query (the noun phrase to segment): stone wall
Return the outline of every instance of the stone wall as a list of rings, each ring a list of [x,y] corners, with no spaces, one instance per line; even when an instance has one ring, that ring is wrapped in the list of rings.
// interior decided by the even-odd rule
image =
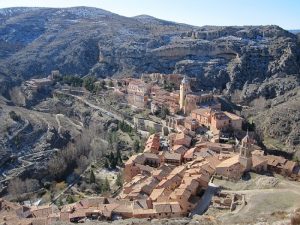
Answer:
[[[162,130],[162,124],[157,123],[153,121],[147,120],[140,118],[134,117],[134,125],[138,128],[142,130],[143,130],[147,131],[152,130],[156,132],[161,132]]]

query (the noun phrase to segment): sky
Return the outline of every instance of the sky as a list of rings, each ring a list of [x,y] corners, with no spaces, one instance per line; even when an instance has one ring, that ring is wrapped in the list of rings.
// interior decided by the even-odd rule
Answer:
[[[300,29],[300,0],[0,0],[0,8],[23,6],[42,7],[56,7],[89,6],[103,9],[125,16],[134,16],[144,14],[150,15],[162,19],[194,25],[200,26],[207,25],[269,25],[273,24],[278,25],[286,29]]]

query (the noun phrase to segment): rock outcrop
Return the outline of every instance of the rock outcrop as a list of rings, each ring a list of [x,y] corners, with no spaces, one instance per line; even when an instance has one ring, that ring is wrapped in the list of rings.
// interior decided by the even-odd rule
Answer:
[[[2,24],[0,28],[1,39],[0,43],[0,72],[1,76],[26,79],[35,76],[47,76],[51,70],[58,69],[64,74],[72,74],[104,76],[123,75],[139,76],[143,73],[159,72],[164,73],[183,73],[197,78],[199,88],[206,89],[217,88],[231,93],[236,89],[242,89],[250,83],[261,83],[275,75],[288,76],[294,74],[299,74],[299,46],[297,40],[297,36],[276,26],[217,27],[213,26],[197,27],[160,20],[149,16],[141,16],[128,18],[99,9],[82,7],[64,9],[36,8],[13,8],[0,10],[0,20]]]
[[[299,87],[300,71],[300,47],[299,36],[274,25],[268,26],[221,27],[213,26],[198,27],[161,20],[149,16],[125,17],[99,9],[83,7],[61,9],[47,8],[12,8],[0,10],[0,93],[5,95],[11,87],[13,82],[24,80],[34,77],[45,77],[53,70],[59,69],[62,74],[94,75],[99,77],[114,76],[139,76],[143,73],[181,73],[196,78],[196,89],[215,89],[245,104],[263,96],[266,100],[278,99],[285,99],[287,106],[289,100],[282,96]],[[274,122],[270,122],[263,130],[275,130]],[[289,139],[290,133],[286,134],[279,132],[280,140]],[[295,119],[288,120],[293,124]],[[296,117],[300,114],[298,110]]]

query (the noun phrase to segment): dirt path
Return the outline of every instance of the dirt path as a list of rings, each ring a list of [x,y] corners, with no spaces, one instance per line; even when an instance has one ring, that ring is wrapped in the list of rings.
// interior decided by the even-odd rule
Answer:
[[[15,133],[10,136],[8,136],[8,139],[11,140],[15,138],[17,136],[29,126],[30,124],[28,120],[25,120],[25,125],[24,123],[23,127],[18,130],[14,132]]]
[[[61,130],[62,128],[61,123],[59,117],[60,114],[56,114],[55,117],[56,120],[58,125],[58,133],[61,138],[63,138],[62,133],[61,135]]]

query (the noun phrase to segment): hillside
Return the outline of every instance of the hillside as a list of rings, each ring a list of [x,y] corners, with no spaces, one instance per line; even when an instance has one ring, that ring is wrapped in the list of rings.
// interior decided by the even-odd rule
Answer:
[[[130,18],[122,16],[100,9],[83,7],[61,9],[47,8],[9,8],[0,10],[0,92],[7,95],[8,90],[14,81],[26,80],[32,77],[44,77],[57,68],[63,74],[95,75],[99,77],[114,76],[138,76],[144,73],[180,73],[197,78],[197,85],[199,89],[211,89],[216,88],[236,101],[246,105],[261,96],[269,102],[276,98],[284,110],[289,104],[289,98],[284,97],[287,93],[292,92],[299,87],[300,69],[300,48],[297,36],[277,26],[261,26],[227,27],[208,26],[198,27],[161,20],[147,15],[143,15]],[[286,132],[284,126],[279,128],[277,122],[264,122],[262,130],[282,129],[272,134],[272,138],[280,138],[280,140],[290,140],[292,136],[300,136],[299,131],[293,127]],[[295,110],[296,116],[285,118],[292,124],[296,124],[299,112]],[[294,149],[298,142],[294,141],[288,141]],[[294,104],[299,105],[297,99]]]

